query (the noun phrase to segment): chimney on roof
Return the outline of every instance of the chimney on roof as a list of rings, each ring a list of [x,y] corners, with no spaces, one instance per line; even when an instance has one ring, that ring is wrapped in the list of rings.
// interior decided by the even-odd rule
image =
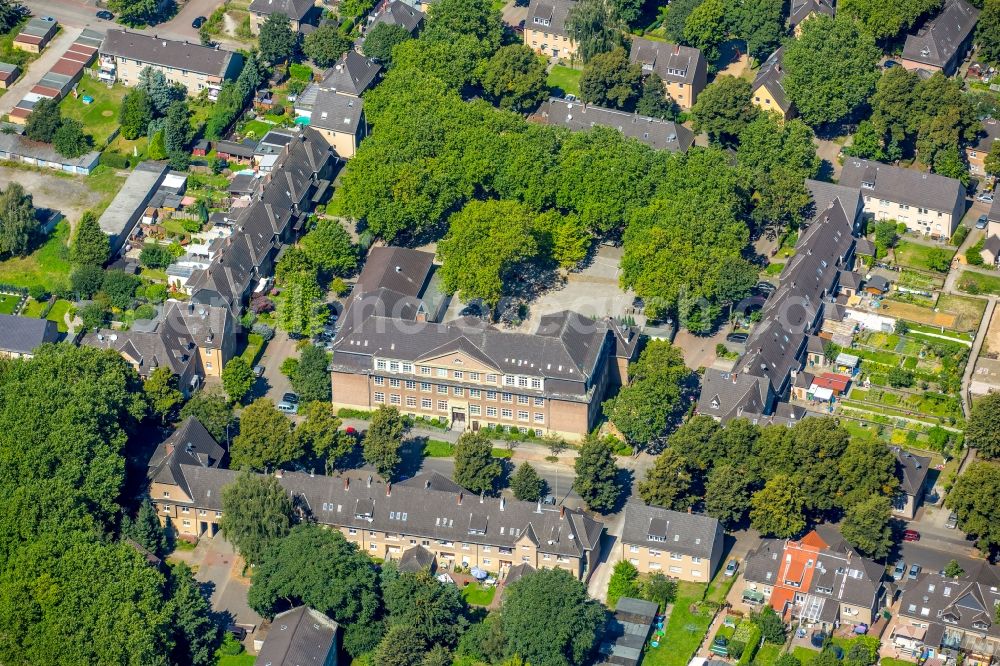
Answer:
[[[564,519],[565,517],[565,506],[561,506],[560,509],[560,519]]]
[[[457,505],[461,506],[463,498],[464,493],[460,492],[459,492],[457,496]]]
[[[500,511],[504,511],[505,509],[505,498],[501,496],[500,502],[500,506],[499,504]]]
[[[425,482],[424,487],[425,485],[425,489],[430,489],[431,485],[431,483],[430,479],[426,479]]]
[[[166,445],[166,450],[167,456],[171,456],[173,452],[175,447],[172,443]]]
[[[737,373],[732,373],[732,381],[734,385],[737,383]]]
[[[389,497],[391,496],[391,483],[387,483],[386,486],[386,496]]]
[[[679,55],[680,53],[680,45],[678,44],[676,44],[674,50],[674,55]]]
[[[372,475],[369,475],[367,482],[367,487],[370,488],[372,483],[373,479]]]
[[[349,477],[344,476],[344,489],[345,491],[349,490],[349,484],[350,482]]]

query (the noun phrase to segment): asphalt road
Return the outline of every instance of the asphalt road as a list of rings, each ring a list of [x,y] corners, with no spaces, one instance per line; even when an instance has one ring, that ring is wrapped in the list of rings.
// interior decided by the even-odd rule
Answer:
[[[124,27],[112,22],[97,19],[95,15],[99,8],[95,0],[24,0],[24,4],[36,15],[53,15],[62,25],[77,28],[89,28],[103,32],[110,28],[120,28]],[[221,4],[223,0],[188,0],[180,3],[179,11],[170,21],[144,29],[132,31],[156,35],[170,39],[191,41],[200,44],[199,32],[190,25],[197,16],[209,16],[215,8]]]

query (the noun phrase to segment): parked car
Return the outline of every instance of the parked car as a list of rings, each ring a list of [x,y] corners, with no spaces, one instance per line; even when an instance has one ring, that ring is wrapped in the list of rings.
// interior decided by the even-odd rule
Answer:
[[[987,203],[993,203],[993,192],[984,192],[976,195],[976,201]]]
[[[253,371],[254,375],[259,378],[263,376],[265,369],[263,365],[258,364],[254,366]]]
[[[192,27],[196,29],[200,29],[207,20],[207,18],[203,16],[199,16],[194,19],[192,23]]]
[[[906,564],[904,560],[900,559],[900,560],[896,562],[893,572],[893,579],[896,581],[902,580],[906,572]]]
[[[907,578],[911,580],[916,579],[922,570],[921,566],[917,564],[910,565],[910,567]]]
[[[295,415],[298,411],[298,404],[294,404],[283,400],[276,405],[277,409],[283,413]]]
[[[889,69],[896,67],[901,66],[899,62],[891,59],[886,61],[883,65],[884,68],[888,70]]]
[[[988,219],[987,215],[980,215],[975,225],[976,229],[983,229],[987,227],[988,223]]]
[[[227,626],[226,631],[234,636],[237,640],[241,642],[246,639],[247,633],[245,628],[234,624],[230,624],[232,625]]]
[[[282,401],[291,404],[297,405],[299,402],[299,397],[296,393],[290,392],[285,392],[282,397]]]
[[[946,528],[951,529],[957,529],[957,523],[958,517],[955,512],[951,512],[947,520],[946,524]]]
[[[733,343],[737,343],[741,344],[746,342],[748,338],[748,334],[744,333],[731,333],[726,336],[726,341]]]
[[[758,292],[762,294],[768,295],[774,292],[776,289],[775,285],[769,282],[762,281],[758,282],[754,289]]]
[[[915,542],[920,540],[920,533],[914,530],[905,530],[903,533],[903,540],[909,542]]]
[[[96,13],[96,17],[100,19],[110,21],[114,19],[114,15],[112,12],[105,10],[101,10]]]
[[[734,559],[730,560],[725,569],[724,574],[727,577],[731,577],[735,575],[738,569],[738,562]]]

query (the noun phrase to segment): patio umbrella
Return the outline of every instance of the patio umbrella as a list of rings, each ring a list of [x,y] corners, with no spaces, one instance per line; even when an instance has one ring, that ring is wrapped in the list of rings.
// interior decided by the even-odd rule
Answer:
[[[866,634],[868,630],[868,625],[862,623],[855,626],[853,631],[857,634]]]
[[[488,572],[485,571],[477,567],[473,567],[470,572],[472,576],[479,580],[482,580],[488,577]]]

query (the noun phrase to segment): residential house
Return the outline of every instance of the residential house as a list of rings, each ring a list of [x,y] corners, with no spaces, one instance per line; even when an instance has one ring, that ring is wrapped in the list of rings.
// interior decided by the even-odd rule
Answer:
[[[168,82],[183,85],[190,96],[196,96],[203,90],[209,90],[209,99],[215,99],[225,81],[235,79],[243,68],[243,58],[239,53],[215,47],[207,47],[185,41],[170,40],[156,36],[122,30],[109,30],[100,48],[100,64],[104,79],[110,82],[118,81],[127,86],[134,86],[139,83],[141,72],[148,66],[163,73]]]
[[[255,663],[267,666],[302,666],[306,664],[313,664],[317,666],[338,666],[338,623],[326,615],[312,608],[305,606],[299,606],[277,614],[269,625]]]
[[[543,103],[533,118],[550,125],[558,125],[574,131],[587,131],[596,126],[601,126],[615,128],[627,137],[635,139],[654,149],[675,152],[686,152],[694,143],[694,133],[682,125],[669,121],[567,100],[553,97]]]
[[[659,507],[633,502],[626,505],[621,540],[621,557],[634,565],[640,573],[662,573],[672,578],[686,581],[707,582],[711,580],[720,563],[724,542],[723,529],[717,519],[704,515],[669,510]]]
[[[823,15],[831,17],[835,17],[835,5],[833,0],[791,0],[791,6],[787,23],[797,38],[801,33],[801,26],[803,22],[816,16]]]
[[[903,588],[900,599],[897,622],[889,638],[895,648],[905,655],[917,658],[939,658],[961,654],[966,664],[992,664],[1000,655],[1000,625],[996,617],[996,608],[1000,601],[1000,575],[996,567],[985,561],[980,561],[975,567],[955,579],[939,573],[922,573],[916,580],[907,582]]]
[[[980,10],[963,0],[945,0],[944,6],[938,14],[926,20],[916,33],[907,35],[902,51],[901,62],[904,67],[911,70],[924,70],[930,72],[942,71],[947,77],[954,74],[971,45]]]
[[[988,224],[986,232],[986,236],[1000,236],[1000,197],[995,197],[994,201],[991,205],[990,209],[987,214],[988,218]]]
[[[399,25],[408,31],[411,35],[415,35],[423,25],[425,13],[410,4],[396,0],[382,0],[368,17],[368,26],[366,33],[370,31],[381,22],[390,25]]]
[[[731,371],[706,369],[697,408],[698,413],[710,415],[723,422],[744,416],[756,422],[775,412],[777,401],[785,398],[795,380],[794,373],[801,369],[807,358],[810,339],[819,331],[832,297],[838,292],[840,274],[851,271],[854,261],[856,221],[860,207],[858,189],[808,181],[818,215],[801,233],[796,245],[796,252],[786,264],[779,278],[779,288],[763,303],[762,317],[745,344],[745,351]],[[784,422],[794,422],[794,417]]]
[[[438,289],[432,254],[398,247],[374,247],[339,319],[341,329],[333,343],[332,377],[333,407],[370,410],[384,404],[397,407],[406,414],[453,422],[454,429],[475,431],[488,426],[580,440],[594,427],[608,388],[627,382],[627,364],[637,355],[638,331],[609,319],[593,320],[568,311],[543,316],[534,335],[502,331],[477,318],[465,317],[446,322],[440,321],[448,303]]]
[[[38,54],[45,48],[58,31],[58,23],[53,17],[33,17],[22,27],[20,31],[13,39],[13,48],[31,53]]]
[[[125,246],[145,212],[151,201],[170,171],[166,162],[144,161],[135,167],[116,194],[112,202],[100,217],[98,222],[103,232],[109,236],[111,257],[116,256]]]
[[[783,120],[787,120],[794,115],[793,105],[786,93],[783,86],[783,80],[784,72],[782,67],[783,47],[780,47],[762,64],[756,75],[752,85],[752,96],[753,104],[762,110],[777,113]]]
[[[20,68],[16,65],[8,63],[0,63],[0,89],[8,89],[17,80],[21,73]]]
[[[985,159],[989,154],[995,140],[1000,137],[1000,122],[993,118],[987,118],[982,121],[981,130],[977,136],[974,144],[967,146],[965,150],[970,172],[974,176],[982,178],[986,176]]]
[[[785,621],[826,630],[845,624],[864,624],[870,626],[884,602],[882,579],[885,572],[884,566],[863,556],[850,546],[832,526],[822,525],[798,540],[766,539],[747,556],[744,566],[742,603],[756,610],[764,604],[770,605]]]
[[[992,235],[985,239],[982,251],[980,253],[985,266],[996,266],[1000,260],[1000,236]]]
[[[577,46],[571,38],[566,26],[566,19],[570,9],[575,6],[577,0],[531,0],[524,26],[524,43],[537,53],[550,57],[570,60],[577,55]]]
[[[382,66],[373,60],[366,57],[352,49],[346,52],[337,62],[334,66],[325,72],[322,81],[318,84],[320,89],[354,97],[358,97],[377,82],[382,70]]]
[[[199,534],[208,532],[214,536],[218,527],[217,522],[202,521],[199,525],[195,515],[189,507],[183,505],[169,511],[163,509],[163,502],[175,500],[190,500],[191,494],[181,469],[181,465],[217,468],[221,466],[226,456],[226,452],[211,435],[200,421],[190,416],[165,440],[158,445],[148,463],[147,478],[149,485],[149,495],[161,504],[156,512],[163,527],[171,527],[183,534]]]
[[[923,502],[927,489],[927,482],[931,459],[913,454],[899,447],[892,447],[896,460],[897,477],[901,480],[899,490],[893,501],[893,513],[907,520],[911,520],[915,517],[917,510]]]
[[[340,158],[349,159],[355,155],[361,140],[368,134],[362,98],[320,89],[310,116],[310,127],[322,136],[336,152]]]
[[[845,163],[839,181],[841,185],[860,188],[863,197],[865,214],[878,220],[892,219],[905,224],[909,231],[939,238],[950,238],[964,213],[965,189],[959,180],[939,175],[872,161],[850,158]]]
[[[389,484],[365,472],[355,471],[339,476],[325,476],[309,473],[278,471],[274,474],[297,507],[322,525],[340,530],[345,538],[376,559],[400,559],[405,551],[419,545],[431,551],[440,568],[450,570],[455,566],[478,567],[501,575],[522,562],[537,568],[562,568],[584,581],[600,557],[602,524],[579,510],[472,494],[436,472],[425,473],[396,484]],[[236,479],[239,472],[209,466],[180,464],[182,479],[177,487],[185,489],[166,497],[151,497],[159,514],[196,516],[197,522],[186,528],[182,522],[177,530],[182,534],[213,532],[222,515],[221,489]]]
[[[274,14],[283,14],[289,21],[292,31],[300,31],[305,24],[315,21],[320,12],[314,0],[253,0],[249,6],[250,18],[250,27],[252,35],[259,35],[261,26],[267,18]]]
[[[214,245],[211,262],[207,267],[194,271],[186,285],[195,303],[227,307],[236,315],[252,288],[263,289],[271,275],[277,255],[285,245],[291,242],[306,220],[314,205],[326,196],[339,160],[322,135],[308,127],[300,133],[288,133],[289,141],[282,147],[273,166],[259,181],[256,192],[243,207],[232,209],[226,219],[232,227],[232,233]]]
[[[675,101],[681,109],[690,110],[696,101],[697,97],[707,84],[707,63],[700,50],[695,48],[637,37],[633,37],[630,50],[630,62],[640,64],[644,75],[652,73],[658,74],[665,84],[667,95]]]
[[[621,597],[618,601],[613,615],[608,618],[599,649],[603,663],[614,664],[622,666],[637,666],[642,660],[642,653],[659,613],[659,607],[657,603],[629,597]]]
[[[58,341],[59,335],[56,323],[50,320],[6,314],[0,314],[0,358],[31,358],[34,354],[34,350],[42,344]]]
[[[147,379],[158,367],[166,367],[179,378],[179,387],[186,396],[200,386],[206,377],[220,377],[225,364],[235,353],[236,335],[234,318],[228,309],[190,302],[167,301],[162,316],[144,326],[137,323],[129,330],[100,329],[89,333],[81,340],[81,344],[116,351],[135,368],[140,377]]]

